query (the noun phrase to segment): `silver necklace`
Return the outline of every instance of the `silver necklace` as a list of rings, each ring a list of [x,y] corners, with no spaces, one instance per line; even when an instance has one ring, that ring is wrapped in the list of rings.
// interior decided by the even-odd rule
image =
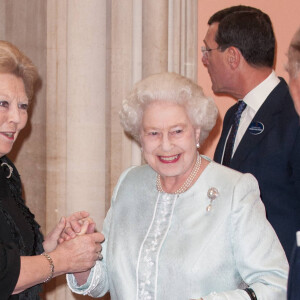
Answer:
[[[194,180],[200,169],[202,160],[201,161],[201,157],[197,152],[197,159],[192,171],[182,186],[173,193],[171,194],[180,194],[185,192],[191,185]],[[159,192],[165,193],[165,192],[162,187],[161,182],[161,177],[158,173],[157,175],[156,182],[156,187]]]

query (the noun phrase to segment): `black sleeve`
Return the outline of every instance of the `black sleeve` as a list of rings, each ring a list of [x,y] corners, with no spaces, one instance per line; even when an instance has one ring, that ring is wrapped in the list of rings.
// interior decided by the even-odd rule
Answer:
[[[20,259],[19,252],[17,248],[13,243],[5,244],[0,241],[0,299],[7,299],[12,293],[17,283],[19,277],[20,271]]]

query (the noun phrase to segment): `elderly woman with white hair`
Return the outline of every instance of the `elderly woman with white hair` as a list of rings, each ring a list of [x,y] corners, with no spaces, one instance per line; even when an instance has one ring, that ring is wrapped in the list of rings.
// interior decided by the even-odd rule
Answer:
[[[90,272],[68,275],[68,282],[71,289],[77,293],[100,297],[109,291],[112,299],[206,299],[285,299],[286,291],[288,264],[284,252],[274,231],[265,216],[265,210],[259,196],[258,183],[252,175],[239,173],[216,163],[204,156],[198,154],[199,145],[204,141],[215,124],[218,112],[213,100],[205,97],[201,88],[188,79],[174,73],[163,73],[150,76],[136,84],[133,90],[124,102],[120,115],[123,128],[140,144],[144,158],[147,164],[130,168],[121,175],[112,197],[111,206],[104,223],[103,233],[106,239],[102,246],[103,260],[97,262]]]

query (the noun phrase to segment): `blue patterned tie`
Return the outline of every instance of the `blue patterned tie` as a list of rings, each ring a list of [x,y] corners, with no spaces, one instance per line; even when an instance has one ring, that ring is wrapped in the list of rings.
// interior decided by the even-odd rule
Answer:
[[[246,104],[244,101],[240,100],[238,104],[237,109],[235,113],[233,122],[230,133],[228,137],[227,142],[225,148],[222,164],[226,166],[229,166],[231,161],[234,144],[240,121],[241,115],[246,106]]]

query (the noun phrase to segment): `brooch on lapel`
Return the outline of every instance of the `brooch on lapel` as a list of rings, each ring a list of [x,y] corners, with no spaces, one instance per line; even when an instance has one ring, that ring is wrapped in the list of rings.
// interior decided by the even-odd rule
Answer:
[[[212,208],[212,204],[215,199],[219,196],[219,193],[217,189],[218,188],[212,187],[208,189],[207,195],[210,200],[210,204],[206,207],[206,211],[209,212],[210,212]]]
[[[9,165],[7,163],[3,162],[1,165],[1,167],[6,167],[8,169],[9,173],[6,177],[6,178],[10,178],[13,172],[13,168]]]

